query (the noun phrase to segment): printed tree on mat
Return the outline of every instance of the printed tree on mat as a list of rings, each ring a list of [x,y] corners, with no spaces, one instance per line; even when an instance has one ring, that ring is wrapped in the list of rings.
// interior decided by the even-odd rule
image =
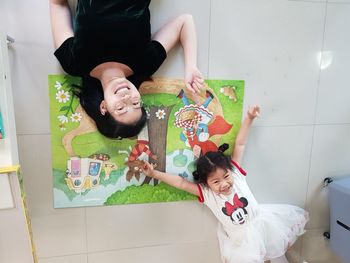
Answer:
[[[169,117],[173,107],[173,105],[169,106],[156,106],[154,105],[149,107],[149,111],[150,117],[148,124],[148,129],[149,143],[150,151],[157,156],[157,160],[153,159],[150,155],[150,163],[157,163],[157,170],[165,171],[166,165],[166,143],[168,123]],[[148,184],[152,178],[146,177],[143,184]],[[154,185],[158,185],[158,180],[154,179]]]

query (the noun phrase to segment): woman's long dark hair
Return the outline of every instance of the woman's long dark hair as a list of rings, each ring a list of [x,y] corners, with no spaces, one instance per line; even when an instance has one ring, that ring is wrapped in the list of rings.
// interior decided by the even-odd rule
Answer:
[[[81,105],[86,112],[94,121],[98,130],[101,134],[105,136],[113,139],[120,138],[127,138],[135,136],[139,133],[146,124],[147,118],[146,110],[142,107],[142,114],[140,120],[136,124],[132,125],[127,125],[122,123],[115,120],[109,112],[104,115],[101,114],[100,109],[100,103],[104,98],[102,86],[101,82],[97,79],[89,76],[82,77],[82,82],[81,86],[76,86],[75,94],[79,99]],[[129,80],[137,87],[148,78],[134,77]]]
[[[214,172],[219,168],[226,170],[230,170],[234,167],[233,166],[231,162],[231,157],[229,156],[224,155],[224,151],[228,149],[229,145],[225,143],[218,148],[218,151],[214,152],[208,152],[204,155],[199,158],[196,163],[197,170],[193,172],[193,176],[195,181],[198,183],[202,183],[206,185],[207,185],[207,180],[209,175]]]

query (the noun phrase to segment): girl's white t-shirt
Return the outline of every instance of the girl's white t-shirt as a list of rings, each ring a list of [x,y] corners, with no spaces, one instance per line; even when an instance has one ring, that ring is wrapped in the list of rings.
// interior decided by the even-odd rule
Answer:
[[[231,171],[231,175],[233,178],[233,190],[231,194],[227,196],[213,192],[210,188],[203,184],[198,184],[200,193],[199,201],[204,203],[214,214],[221,223],[225,230],[228,232],[233,228],[241,227],[247,224],[257,216],[259,212],[258,204],[246,181],[246,172],[237,164],[232,160],[233,168]]]

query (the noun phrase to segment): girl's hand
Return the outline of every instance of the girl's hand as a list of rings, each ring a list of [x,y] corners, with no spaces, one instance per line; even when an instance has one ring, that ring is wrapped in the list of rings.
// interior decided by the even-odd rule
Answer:
[[[255,118],[260,116],[260,107],[256,105],[252,106],[250,106],[247,112],[247,116],[251,119],[253,120]]]
[[[184,79],[187,90],[193,93],[199,93],[204,84],[204,80],[202,75],[200,71],[199,71],[197,67],[192,67],[194,68],[186,69],[185,75],[185,79]]]
[[[142,167],[139,167],[143,170],[142,171],[146,176],[153,177],[154,167],[154,165],[147,162],[148,161],[143,161],[143,163]]]

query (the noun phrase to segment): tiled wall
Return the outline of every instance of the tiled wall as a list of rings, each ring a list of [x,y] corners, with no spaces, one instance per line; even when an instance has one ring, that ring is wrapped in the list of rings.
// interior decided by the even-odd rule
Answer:
[[[256,103],[262,106],[262,117],[256,121],[252,130],[243,165],[249,174],[248,181],[258,200],[263,203],[290,203],[306,208],[311,216],[307,232],[295,245],[288,255],[291,262],[337,263],[341,262],[329,249],[328,241],[323,239],[323,232],[329,229],[327,189],[322,187],[324,177],[342,177],[350,174],[350,111],[348,79],[350,65],[350,1],[224,0],[153,0],[151,5],[154,30],[174,16],[184,12],[193,13],[198,29],[198,65],[207,79],[244,79],[246,83],[244,107]],[[11,60],[20,160],[25,181],[37,250],[41,263],[74,263],[189,262],[212,263],[221,261],[215,232],[216,222],[208,210],[195,202],[67,209],[52,209],[52,188],[47,75],[61,72],[53,53],[47,0],[2,0],[0,4],[0,29],[5,30],[17,40],[11,51]],[[158,76],[183,77],[183,62],[181,49],[177,48],[158,72]],[[321,64],[319,58],[321,54],[323,59]]]

